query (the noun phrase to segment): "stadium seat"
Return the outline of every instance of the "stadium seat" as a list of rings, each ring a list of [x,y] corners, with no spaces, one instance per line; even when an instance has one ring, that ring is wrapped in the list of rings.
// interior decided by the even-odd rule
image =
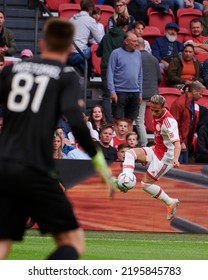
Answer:
[[[80,4],[76,4],[66,3],[68,4],[63,4],[59,5],[59,9],[58,10],[59,16],[66,19],[70,19],[75,14],[79,13],[81,11]]]
[[[47,0],[45,1],[47,8],[51,11],[58,11],[59,9],[59,5],[65,3],[69,3],[69,0]]]
[[[166,80],[167,76],[164,70],[160,67],[160,69],[162,76],[162,80],[160,84],[159,83],[159,87],[165,87],[166,85]]]
[[[202,65],[207,58],[208,60],[208,53],[203,53],[199,54],[196,54],[195,57]]]
[[[103,24],[105,29],[106,29],[106,25],[107,27],[109,17],[113,15],[114,14],[114,10],[112,6],[106,5],[96,5],[96,7],[99,7],[101,11],[102,12],[100,21],[99,22]]]
[[[174,101],[180,96],[181,96],[181,91],[179,89],[170,87],[159,87],[159,94],[163,96],[164,97],[166,101],[166,105],[165,105],[167,109],[170,109],[171,106]]]
[[[150,45],[151,46],[152,46],[155,39],[156,38],[162,36],[162,35],[159,28],[158,27],[150,26],[146,26],[143,32],[142,37],[144,39],[148,41]]]
[[[152,124],[153,119],[151,110],[150,109],[150,102],[148,102],[146,103],[145,118],[145,125],[147,133],[149,132],[152,133],[154,132],[153,123]]]
[[[95,76],[100,76],[101,74],[100,64],[101,62],[101,58],[96,55],[96,51],[98,47],[98,45],[97,44],[93,44],[91,47],[91,54],[92,70],[92,75]]]
[[[189,35],[190,35],[189,29],[181,27],[180,28],[180,29],[177,35],[177,41],[181,42],[179,43],[184,43],[184,38]]]
[[[200,10],[191,8],[181,8],[177,10],[177,18],[178,24],[180,27],[181,28],[185,28],[189,30],[190,30],[190,22],[192,19],[202,17],[202,12]]]
[[[175,22],[175,18],[173,13],[171,9],[169,9],[169,14],[161,12],[162,11],[157,11],[152,8],[148,8],[147,13],[147,14],[149,18],[149,26],[154,26],[158,27],[162,35],[164,34],[164,28],[167,23],[171,22]]]

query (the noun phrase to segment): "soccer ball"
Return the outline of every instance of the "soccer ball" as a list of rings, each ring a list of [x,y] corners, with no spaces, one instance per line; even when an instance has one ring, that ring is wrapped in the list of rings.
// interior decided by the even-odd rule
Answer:
[[[136,184],[136,176],[131,172],[125,171],[127,172],[123,172],[119,174],[117,183],[118,183],[119,186],[127,188],[129,190],[133,188]]]

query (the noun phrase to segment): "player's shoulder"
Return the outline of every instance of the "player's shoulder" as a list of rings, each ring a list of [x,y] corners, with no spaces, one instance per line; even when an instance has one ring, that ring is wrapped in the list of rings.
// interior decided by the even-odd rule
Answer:
[[[171,113],[167,110],[163,117],[163,122],[166,127],[169,128],[174,124],[178,122],[176,120]]]

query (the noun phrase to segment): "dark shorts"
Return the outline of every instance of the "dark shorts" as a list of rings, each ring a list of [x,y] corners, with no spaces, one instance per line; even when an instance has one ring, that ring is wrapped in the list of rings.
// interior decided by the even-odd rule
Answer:
[[[42,234],[43,233],[50,233],[55,234],[72,230],[77,229],[79,225],[73,211],[72,206],[62,190],[60,188],[57,180],[39,171],[16,162],[6,161],[0,161],[0,239],[4,239],[21,240],[24,234],[26,221],[28,217],[32,217],[37,223]]]

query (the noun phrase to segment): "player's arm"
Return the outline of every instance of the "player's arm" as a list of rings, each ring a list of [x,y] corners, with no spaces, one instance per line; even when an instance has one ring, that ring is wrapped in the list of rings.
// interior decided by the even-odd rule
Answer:
[[[179,167],[180,164],[178,160],[181,152],[181,146],[180,141],[176,141],[173,143],[174,147],[174,154],[173,167]]]

